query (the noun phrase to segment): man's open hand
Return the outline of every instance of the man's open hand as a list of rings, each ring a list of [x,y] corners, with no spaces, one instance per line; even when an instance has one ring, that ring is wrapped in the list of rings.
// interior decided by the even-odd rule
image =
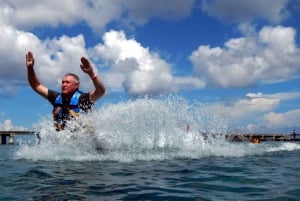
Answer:
[[[93,73],[93,69],[92,66],[91,66],[89,61],[85,57],[81,57],[81,62],[82,64],[80,66],[83,72],[90,74]]]
[[[29,51],[26,55],[26,66],[29,67],[33,67],[34,65],[34,58],[32,52]]]

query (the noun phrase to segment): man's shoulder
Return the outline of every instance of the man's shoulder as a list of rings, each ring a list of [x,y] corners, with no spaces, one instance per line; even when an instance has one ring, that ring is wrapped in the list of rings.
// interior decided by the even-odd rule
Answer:
[[[81,107],[85,110],[87,110],[91,109],[91,107],[94,103],[92,102],[90,98],[90,94],[88,93],[82,93],[79,98],[79,103]]]
[[[52,103],[54,103],[55,100],[59,94],[58,92],[50,89],[48,89],[48,95],[47,99]]]
[[[82,101],[86,101],[90,99],[90,97],[89,93],[82,92],[78,92],[80,93],[79,100]]]

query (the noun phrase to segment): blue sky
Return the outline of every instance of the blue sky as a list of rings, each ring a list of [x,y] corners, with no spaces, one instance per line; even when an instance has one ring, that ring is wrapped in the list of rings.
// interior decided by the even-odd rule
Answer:
[[[300,111],[300,62],[299,35],[300,0],[184,0],[101,0],[66,0],[54,5],[51,0],[37,1],[4,0],[0,2],[0,57],[1,61],[0,76],[0,129],[13,129],[30,128],[42,117],[50,113],[52,107],[28,86],[25,62],[25,54],[29,49],[34,53],[36,60],[35,68],[41,82],[49,88],[59,90],[60,79],[67,72],[77,73],[81,78],[81,89],[86,92],[92,88],[90,80],[79,68],[80,56],[87,56],[90,60],[107,87],[107,93],[95,106],[100,107],[105,103],[117,103],[129,99],[146,96],[155,97],[162,95],[179,95],[189,100],[203,102],[209,111],[222,111],[233,127],[241,127],[252,129],[262,126],[275,129],[286,128],[291,129],[299,127]]]

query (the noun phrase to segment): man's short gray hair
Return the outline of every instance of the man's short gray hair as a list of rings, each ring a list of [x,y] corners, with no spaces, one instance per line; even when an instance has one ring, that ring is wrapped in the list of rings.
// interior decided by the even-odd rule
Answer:
[[[67,76],[72,76],[74,80],[75,83],[79,85],[80,83],[80,79],[76,74],[72,73],[69,73],[65,74],[65,78]]]

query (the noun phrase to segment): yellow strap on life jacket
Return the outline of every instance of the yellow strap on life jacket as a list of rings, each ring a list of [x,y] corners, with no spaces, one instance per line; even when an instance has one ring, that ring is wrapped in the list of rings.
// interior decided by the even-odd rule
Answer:
[[[54,116],[59,114],[59,113],[61,109],[61,107],[57,107],[53,112],[53,114]]]
[[[79,115],[79,113],[75,112],[71,109],[69,109],[69,114],[73,117],[78,117]]]
[[[56,123],[54,123],[55,127],[56,127],[56,131],[61,131],[62,129],[62,124]]]

